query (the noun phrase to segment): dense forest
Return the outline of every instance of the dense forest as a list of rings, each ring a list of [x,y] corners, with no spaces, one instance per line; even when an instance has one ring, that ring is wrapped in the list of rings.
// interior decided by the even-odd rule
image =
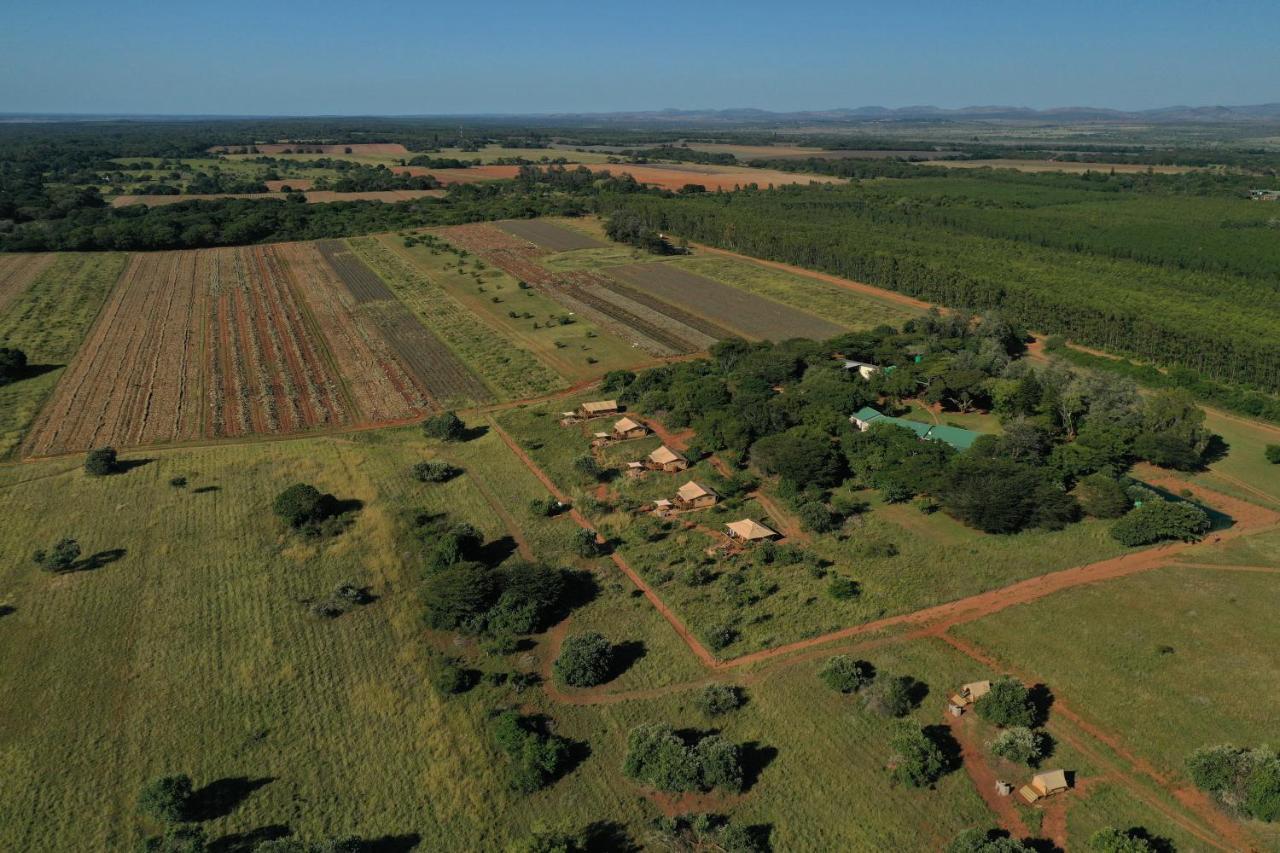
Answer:
[[[1275,286],[1274,230],[1267,228],[1214,229],[1205,252],[1189,257],[1184,239],[1166,234],[1155,215],[1142,227],[1142,210],[1183,201],[1181,197],[1111,193],[1068,186],[1029,177],[1016,185],[1000,176],[975,195],[973,178],[926,182],[928,204],[920,202],[917,181],[880,181],[862,185],[789,187],[776,190],[661,197],[634,195],[600,198],[601,209],[625,212],[664,233],[864,281],[949,306],[981,310],[998,309],[1029,328],[1067,335],[1076,341],[1168,365],[1181,365],[1215,379],[1274,391],[1280,388],[1280,307]],[[1132,258],[1123,258],[1102,231],[1112,208],[1122,214],[1119,220],[1129,226]],[[1237,200],[1237,216],[1263,216],[1255,202]],[[1258,242],[1239,259],[1231,241]],[[1002,228],[996,216],[969,216],[971,207],[978,215],[994,209],[1011,222]],[[1049,210],[1038,230],[1032,230],[1038,207]],[[1073,219],[1072,205],[1088,205]]]

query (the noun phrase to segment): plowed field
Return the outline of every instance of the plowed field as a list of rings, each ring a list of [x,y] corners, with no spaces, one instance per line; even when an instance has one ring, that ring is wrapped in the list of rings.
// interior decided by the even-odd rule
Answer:
[[[530,242],[542,248],[557,252],[581,249],[604,248],[610,245],[588,235],[554,223],[538,219],[512,220],[499,223],[500,229]]]
[[[315,428],[393,422],[420,415],[471,390],[446,350],[395,301],[364,304],[346,282],[350,278],[361,293],[372,293],[368,270],[357,260],[333,267],[315,244],[298,243],[259,247],[136,254],[28,437],[23,450],[28,455],[49,455],[109,444],[123,447],[252,434],[292,433]],[[482,386],[474,399],[488,399]]]

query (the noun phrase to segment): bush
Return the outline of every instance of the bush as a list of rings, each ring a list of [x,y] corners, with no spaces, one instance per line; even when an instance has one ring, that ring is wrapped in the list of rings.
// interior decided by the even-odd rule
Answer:
[[[827,594],[833,599],[842,601],[856,599],[861,591],[859,583],[843,576],[832,576],[827,588]]]
[[[424,421],[422,429],[425,436],[443,441],[454,442],[462,440],[466,435],[466,426],[454,411],[447,411],[431,417]]]
[[[979,717],[992,724],[1001,727],[1030,727],[1035,723],[1036,710],[1029,691],[1024,685],[1013,679],[1005,678],[993,682],[990,691],[975,702],[974,708]]]
[[[499,578],[487,567],[475,562],[461,562],[441,569],[429,575],[423,585],[424,618],[428,626],[440,630],[464,629],[474,634],[484,629],[484,615],[497,599],[499,592]]]
[[[817,533],[824,533],[836,529],[839,523],[839,518],[823,503],[816,501],[811,501],[800,506],[797,513],[802,526],[805,530]]]
[[[163,823],[176,823],[184,820],[187,816],[194,788],[191,778],[184,774],[157,777],[148,782],[140,793],[138,803],[139,811],[146,816]]]
[[[336,501],[332,495],[323,493],[310,484],[298,483],[287,488],[276,497],[273,506],[274,513],[296,530],[319,524],[336,513]]]
[[[413,465],[411,471],[413,477],[420,482],[429,483],[438,483],[447,481],[460,473],[458,469],[446,462],[440,461],[422,461]]]
[[[598,481],[602,475],[603,471],[594,457],[588,453],[575,458],[572,463],[575,470],[585,478],[591,481]]]
[[[706,638],[707,642],[713,651],[719,651],[725,649],[738,639],[739,633],[733,623],[723,623],[707,629]]]
[[[1110,535],[1122,544],[1132,547],[1168,540],[1198,541],[1211,526],[1209,518],[1203,509],[1191,503],[1162,500],[1158,498],[1145,503],[1130,512],[1113,525]]]
[[[946,761],[941,749],[925,730],[913,725],[905,725],[891,738],[890,745],[894,754],[891,773],[895,780],[910,787],[930,787],[946,770]]]
[[[597,539],[597,535],[594,530],[580,529],[573,534],[572,541],[572,549],[579,557],[588,558],[598,557],[603,553],[604,547]]]
[[[557,678],[561,683],[574,687],[591,687],[604,683],[609,677],[613,662],[613,648],[611,643],[598,632],[568,636],[565,641],[553,666]]]
[[[35,551],[32,557],[34,563],[43,569],[51,572],[64,571],[72,567],[80,557],[82,552],[79,543],[73,538],[65,537],[57,541],[48,551],[42,549]]]
[[[695,701],[700,710],[707,716],[718,716],[732,712],[742,707],[746,701],[745,695],[740,687],[731,685],[711,684],[699,693]]]
[[[21,378],[26,373],[28,362],[26,354],[19,349],[7,347],[0,347],[0,386],[6,385]]]
[[[1095,518],[1117,518],[1122,516],[1132,508],[1132,502],[1122,485],[1115,478],[1099,473],[1083,478],[1076,490],[1076,496],[1084,512]]]
[[[1104,828],[1094,833],[1088,840],[1088,849],[1097,853],[1154,853],[1165,848],[1156,844],[1144,829],[1138,828],[1123,830],[1115,828]]]
[[[562,508],[561,502],[552,496],[548,496],[543,498],[536,498],[531,500],[529,506],[531,514],[540,517],[552,517],[558,514]]]
[[[1273,464],[1280,464],[1280,445],[1267,445],[1265,451],[1265,457],[1267,461]]]
[[[854,693],[871,684],[875,678],[875,669],[868,661],[856,660],[847,655],[837,655],[827,660],[819,672],[819,678],[831,689],[846,694]]]
[[[475,680],[473,672],[464,667],[459,659],[453,658],[448,658],[432,677],[432,685],[445,697],[464,693],[473,686]]]
[[[207,834],[203,828],[195,825],[171,825],[166,827],[163,835],[147,838],[138,849],[146,853],[205,853],[209,850]],[[310,853],[310,850],[301,850],[297,847],[291,848],[273,848],[258,844],[254,849],[254,853],[297,853]]]
[[[494,725],[494,737],[498,744],[508,755],[512,762],[511,784],[514,789],[523,793],[531,793],[545,787],[563,772],[569,761],[569,745],[567,741],[541,729],[534,720],[522,716],[515,711],[509,710],[497,715]]]
[[[668,793],[695,791],[706,792],[717,789],[732,793],[740,792],[743,786],[743,772],[740,748],[717,735],[707,735],[690,747],[666,724],[647,724],[633,729],[629,735],[623,771],[629,778]]]
[[[960,833],[946,848],[946,853],[1031,853],[1034,849],[1010,837],[1001,830],[973,828]]]
[[[881,675],[869,691],[864,699],[867,709],[882,716],[897,717],[904,717],[913,709],[917,692],[917,681],[909,676],[895,676]]]
[[[106,476],[116,471],[118,466],[117,451],[111,447],[103,447],[89,451],[84,462],[84,470],[89,474],[95,476]]]
[[[1009,760],[1035,767],[1047,752],[1049,744],[1047,736],[1043,733],[1024,726],[1013,726],[998,733],[989,746],[993,753]]]
[[[170,486],[176,488],[185,488],[188,484],[188,478],[180,475],[172,477],[169,481]]]

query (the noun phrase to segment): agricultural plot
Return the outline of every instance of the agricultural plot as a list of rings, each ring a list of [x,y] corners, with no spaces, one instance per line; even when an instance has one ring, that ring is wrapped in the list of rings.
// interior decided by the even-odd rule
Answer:
[[[250,434],[289,433],[317,428],[389,422],[413,417],[459,400],[488,399],[488,392],[397,302],[360,307],[358,297],[369,287],[367,270],[337,260],[332,266],[313,244],[282,244],[270,246],[136,255],[24,446],[28,456],[71,452],[106,444],[122,447]]]
[[[392,338],[428,336],[433,342],[431,360],[436,366],[424,365],[426,369],[447,374],[459,393],[478,401],[518,399],[548,392],[561,384],[556,376],[527,352],[511,345],[407,262],[374,238],[351,238],[347,243],[351,250],[348,256],[375,280],[364,285],[367,293],[369,287],[380,288],[376,310],[383,312],[383,327]]]
[[[16,300],[31,283],[52,264],[56,255],[49,253],[37,254],[12,254],[0,255],[0,314]]]
[[[498,223],[498,227],[507,232],[530,242],[544,249],[556,252],[584,249],[606,248],[608,244],[579,231],[573,230],[542,219],[528,219],[524,220],[510,220]]]
[[[330,191],[307,190],[302,193],[308,203],[327,203],[343,201],[370,201],[392,203],[430,197],[441,197],[446,193],[442,190],[391,190],[343,193]],[[275,191],[269,193],[238,193],[191,195],[118,195],[111,199],[112,207],[124,207],[138,204],[153,207],[196,201],[209,201],[223,199],[284,200],[283,196]],[[283,181],[279,184],[299,189],[295,184],[300,182]]]
[[[679,190],[688,184],[701,185],[708,191],[724,190],[729,191],[754,184],[762,188],[811,183],[845,183],[844,179],[835,177],[738,166],[724,166],[692,164],[635,165],[631,164],[611,164],[603,166],[592,166],[594,172],[606,171],[615,176],[630,174],[637,182],[670,190]]]
[[[0,345],[17,347],[27,354],[30,367],[27,377],[0,387],[0,457],[8,457],[18,448],[45,401],[49,397],[126,264],[126,256],[122,254],[71,253],[53,256],[49,265],[29,282],[0,315]]]
[[[321,144],[301,142],[281,142],[279,143],[245,143],[257,148],[257,154],[269,156],[296,152],[300,149],[305,149],[309,153],[328,155],[408,155],[408,150],[400,143],[361,143]],[[207,149],[212,153],[238,153],[243,146],[230,146],[222,145]]]
[[[821,340],[843,333],[847,329],[828,320],[665,263],[647,263],[612,267],[609,271],[610,276],[642,292],[752,339],[782,340],[795,337],[803,337]]]

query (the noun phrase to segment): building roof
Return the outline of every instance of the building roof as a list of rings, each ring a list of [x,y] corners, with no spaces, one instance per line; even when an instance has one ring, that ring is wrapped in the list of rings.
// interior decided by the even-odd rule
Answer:
[[[1068,788],[1067,778],[1064,770],[1058,769],[1059,770],[1046,771],[1035,775],[1032,780],[1032,784],[1047,792]]]
[[[581,407],[586,413],[615,411],[619,408],[616,400],[601,401],[584,402]]]
[[[852,369],[864,367],[868,367],[878,369],[878,366],[870,363],[851,359],[845,359],[843,362],[843,369]]]
[[[930,440],[937,440],[942,441],[961,451],[967,450],[983,434],[978,432],[957,427],[942,425],[938,425],[929,430],[925,437]]]
[[[636,429],[646,429],[643,425],[627,417],[623,417],[614,424],[614,431],[627,432]]]
[[[654,501],[655,508],[669,508],[672,506],[672,502],[667,499],[659,499]]]
[[[648,457],[651,461],[657,464],[667,464],[678,461],[683,460],[684,457],[668,448],[665,444],[650,453]]]
[[[770,538],[779,534],[769,528],[750,519],[744,519],[738,521],[727,523],[726,527],[737,537],[748,540]]]
[[[864,406],[855,413],[852,417],[860,421],[867,422],[871,422],[881,418],[885,417],[880,411],[868,406]]]
[[[677,496],[686,501],[705,496],[717,496],[714,491],[706,488],[694,481],[690,481],[681,486],[677,491]]]
[[[960,689],[962,694],[975,701],[990,692],[992,683],[988,680],[983,680],[962,685]]]
[[[593,433],[593,438],[607,438],[611,437],[611,434],[606,432],[597,432]]]
[[[627,467],[631,469],[636,469],[643,468],[643,463],[639,461],[631,461],[627,463]]]

